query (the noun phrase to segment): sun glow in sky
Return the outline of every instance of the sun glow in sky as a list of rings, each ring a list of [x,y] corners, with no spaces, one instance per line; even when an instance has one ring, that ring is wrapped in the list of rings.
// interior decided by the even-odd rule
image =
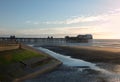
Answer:
[[[67,35],[74,36],[78,35],[79,34],[93,34],[94,38],[97,39],[120,39],[120,0],[0,0],[0,36],[17,35],[15,36],[22,37],[45,37],[50,36],[59,37],[63,37]]]

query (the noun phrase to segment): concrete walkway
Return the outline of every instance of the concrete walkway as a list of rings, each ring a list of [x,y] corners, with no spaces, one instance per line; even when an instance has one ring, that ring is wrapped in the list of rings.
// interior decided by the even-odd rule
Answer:
[[[0,51],[12,50],[15,49],[19,48],[19,45],[15,45],[17,46],[3,46],[1,47],[0,45]]]

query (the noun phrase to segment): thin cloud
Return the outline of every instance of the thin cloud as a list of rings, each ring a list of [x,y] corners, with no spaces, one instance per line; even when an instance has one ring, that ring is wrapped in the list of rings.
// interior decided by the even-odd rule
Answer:
[[[35,22],[32,24],[37,25],[39,24],[39,22]]]
[[[46,25],[53,24],[64,24],[68,25],[71,24],[84,23],[93,22],[106,21],[105,16],[107,15],[99,15],[97,16],[88,16],[84,17],[86,16],[75,17],[71,17],[71,18],[60,21],[59,20],[55,21],[51,21],[41,22],[36,22],[26,21],[27,24],[35,24],[33,25],[40,24],[48,24]]]
[[[24,22],[27,24],[31,24],[36,25],[40,24],[40,22],[27,20],[27,21]]]
[[[61,21],[48,21],[43,23],[46,24],[69,24],[67,25],[72,24],[83,23],[92,22],[101,21],[105,21],[104,17],[102,16],[90,16],[86,17],[80,16],[82,17],[76,17],[72,18],[74,17]]]
[[[72,17],[68,19],[61,21],[49,21],[43,23],[45,24],[68,24],[66,25],[73,24],[83,23],[96,22],[107,21],[106,17],[109,15],[105,14],[102,14],[104,15],[91,16],[84,16],[76,17]]]
[[[105,19],[101,17],[103,16],[90,16],[88,17],[78,17],[70,19],[68,19],[66,20],[66,24],[73,24],[78,23],[91,22],[100,21],[104,21]]]
[[[49,21],[45,22],[42,23],[46,24],[65,24],[65,22],[63,21]]]
[[[111,11],[110,11],[107,13],[99,15],[91,16],[73,16],[70,18],[66,19],[62,21],[48,21],[43,23],[46,24],[69,24],[67,25],[72,24],[82,23],[86,23],[86,24],[90,22],[102,22],[100,21],[104,22],[108,21],[109,17],[113,15],[115,15],[119,13],[120,13],[120,9],[115,9]]]
[[[88,24],[87,23],[102,22],[100,21],[104,22],[108,21],[109,17],[112,15],[116,15],[117,12],[117,14],[120,13],[120,9],[115,9],[111,11],[110,11],[107,13],[99,15],[91,16],[71,16],[70,18],[63,20],[50,21],[40,22],[39,21],[33,22],[29,20],[25,22],[28,24],[35,24],[33,25],[42,24],[48,24],[46,25],[55,24],[64,24],[68,25],[73,24],[84,23]]]
[[[30,22],[32,21],[28,20],[24,23],[32,23]]]

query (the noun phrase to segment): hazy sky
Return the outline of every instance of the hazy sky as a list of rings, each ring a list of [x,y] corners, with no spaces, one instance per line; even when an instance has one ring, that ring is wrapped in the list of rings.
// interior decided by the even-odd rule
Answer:
[[[11,35],[21,36],[26,37],[34,37],[32,36],[41,37],[47,37],[48,35],[52,35],[55,37],[63,37],[67,35],[74,36],[80,34],[93,34],[95,39],[100,38],[111,39],[113,38],[120,39],[120,0],[0,0],[0,36]]]

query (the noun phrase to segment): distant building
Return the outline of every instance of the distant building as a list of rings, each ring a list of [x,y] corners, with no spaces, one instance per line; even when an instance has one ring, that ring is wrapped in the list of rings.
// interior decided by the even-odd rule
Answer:
[[[93,39],[92,35],[90,34],[86,34],[84,35],[77,35],[76,37],[72,37],[66,36],[65,38],[66,42],[73,42],[71,43],[75,42],[73,43],[78,42],[87,42],[91,39]]]
[[[15,39],[15,36],[10,36],[10,39]]]
[[[77,37],[80,39],[93,39],[92,35],[91,34],[87,34],[85,35],[78,35]]]

